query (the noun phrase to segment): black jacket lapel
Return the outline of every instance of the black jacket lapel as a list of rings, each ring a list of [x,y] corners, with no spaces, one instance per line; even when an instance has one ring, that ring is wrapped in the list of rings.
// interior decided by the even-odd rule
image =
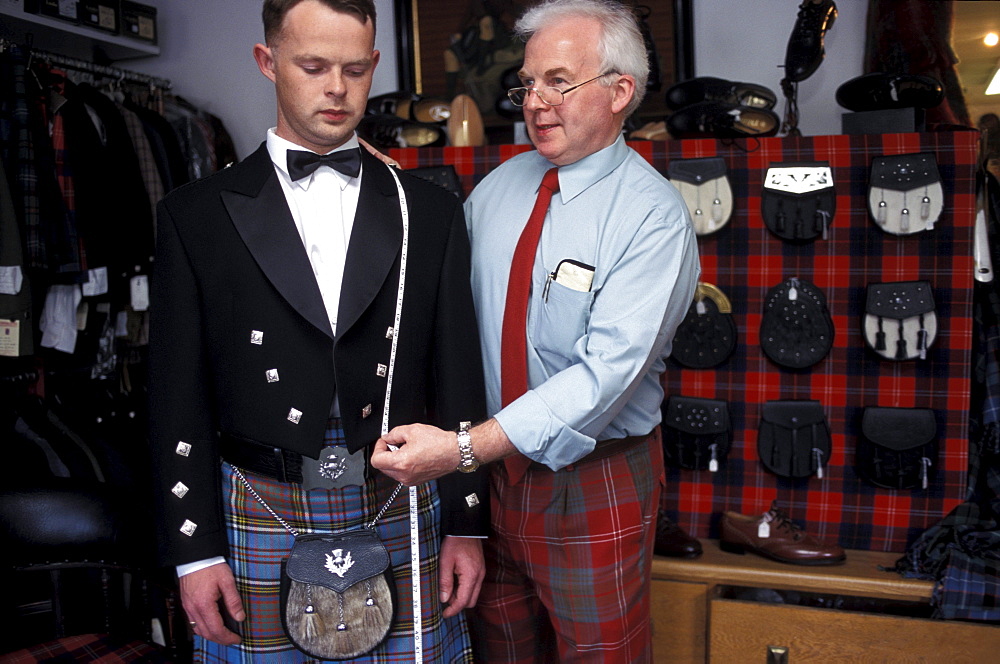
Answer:
[[[398,271],[393,269],[402,244],[402,221],[395,181],[385,165],[362,149],[363,170],[361,191],[345,264],[338,314],[338,337],[353,325],[378,294],[387,278],[392,278],[395,287]]]
[[[263,272],[285,299],[305,318],[332,338],[332,330],[318,285],[268,153],[265,143],[248,158],[233,168],[239,169],[235,176],[236,185],[233,190],[221,191],[221,197],[239,234]]]

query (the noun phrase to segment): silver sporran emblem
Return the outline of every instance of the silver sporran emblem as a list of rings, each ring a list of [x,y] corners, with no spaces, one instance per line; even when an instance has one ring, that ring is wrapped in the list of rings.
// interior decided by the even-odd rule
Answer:
[[[343,579],[345,573],[355,564],[349,551],[345,555],[343,549],[333,549],[330,554],[326,554],[326,562],[325,566],[327,570]]]

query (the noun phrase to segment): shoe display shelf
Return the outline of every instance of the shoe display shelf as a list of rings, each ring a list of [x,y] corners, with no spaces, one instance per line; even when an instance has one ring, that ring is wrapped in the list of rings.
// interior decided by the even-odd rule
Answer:
[[[1000,626],[929,619],[932,582],[904,578],[891,569],[899,554],[848,549],[845,563],[826,566],[798,566],[774,561],[755,555],[722,552],[716,540],[702,539],[704,554],[695,560],[654,557],[651,600],[654,625],[654,663],[817,662],[994,662],[1000,649]]]

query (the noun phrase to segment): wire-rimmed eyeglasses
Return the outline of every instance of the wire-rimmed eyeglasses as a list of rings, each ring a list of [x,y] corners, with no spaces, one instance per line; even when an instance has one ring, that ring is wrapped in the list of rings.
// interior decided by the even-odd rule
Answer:
[[[574,90],[600,78],[607,75],[617,73],[614,71],[608,71],[588,80],[570,87],[564,90],[554,87],[549,86],[543,87],[520,87],[509,89],[507,94],[512,103],[519,107],[525,105],[529,92],[534,91],[540,100],[545,104],[551,106],[557,106],[563,103],[565,95]]]

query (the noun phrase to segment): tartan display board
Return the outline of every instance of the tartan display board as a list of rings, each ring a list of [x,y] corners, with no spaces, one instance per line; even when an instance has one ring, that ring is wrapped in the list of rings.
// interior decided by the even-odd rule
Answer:
[[[708,370],[687,370],[670,359],[662,381],[667,394],[723,399],[729,403],[733,433],[732,449],[716,473],[667,468],[662,508],[686,530],[698,537],[717,537],[721,512],[764,513],[774,499],[809,533],[847,548],[898,552],[965,499],[968,465],[968,416],[973,338],[973,311],[976,131],[766,138],[732,140],[634,141],[629,144],[663,174],[671,160],[723,156],[734,195],[734,211],[728,224],[715,234],[698,238],[703,280],[719,287],[731,301],[739,338],[736,350],[723,364]],[[864,406],[921,407],[935,410],[941,449],[933,482],[925,491],[880,489],[859,478],[853,464]],[[766,291],[791,276],[809,280],[823,291],[835,328],[833,348],[824,360],[806,370],[788,370],[769,361],[759,346],[758,334]],[[926,152],[935,155],[944,191],[944,209],[933,230],[900,237],[882,232],[868,213],[868,175],[873,157]],[[836,189],[836,209],[827,238],[801,245],[783,242],[765,227],[761,213],[761,194],[766,171],[774,163],[829,161]],[[932,284],[939,329],[926,360],[896,361],[881,359],[864,344],[862,325],[866,288],[869,283],[926,280]],[[756,443],[762,405],[776,399],[814,399],[822,404],[834,444],[823,478],[785,479],[768,472],[758,458]],[[476,148],[399,149],[390,152],[405,168],[453,163],[467,194],[494,166],[531,146],[507,145]]]

